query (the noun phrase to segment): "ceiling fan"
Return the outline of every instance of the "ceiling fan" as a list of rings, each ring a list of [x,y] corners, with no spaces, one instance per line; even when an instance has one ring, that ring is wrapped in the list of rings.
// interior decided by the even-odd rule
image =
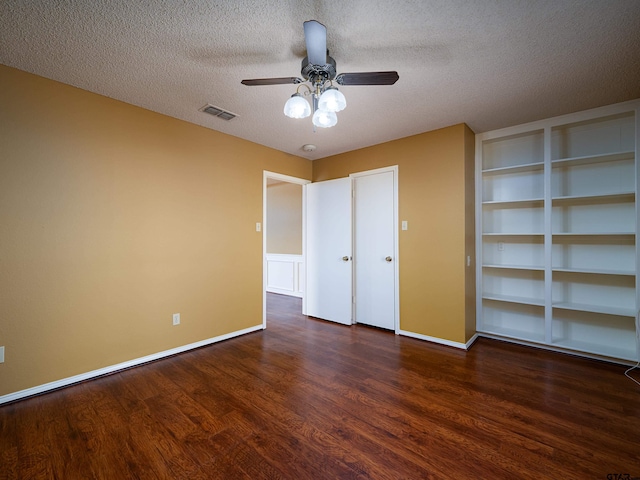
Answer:
[[[326,44],[326,26],[314,20],[310,20],[303,23],[307,55],[302,61],[301,77],[285,77],[241,80],[241,83],[248,86],[256,86],[290,84],[299,84],[296,93],[285,103],[284,114],[292,118],[305,118],[311,114],[311,107],[303,95],[311,95],[313,102],[313,125],[324,128],[334,126],[337,122],[336,112],[346,108],[346,100],[343,94],[334,86],[333,82],[344,86],[367,85],[393,85],[399,78],[397,71],[362,72],[358,73],[337,73],[335,60],[329,56]],[[307,87],[307,91],[300,94],[301,86]],[[309,82],[311,87],[304,83]]]

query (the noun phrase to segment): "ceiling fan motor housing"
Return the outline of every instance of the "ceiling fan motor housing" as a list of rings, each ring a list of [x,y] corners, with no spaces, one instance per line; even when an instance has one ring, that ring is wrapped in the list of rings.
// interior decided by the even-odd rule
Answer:
[[[309,63],[308,57],[305,57],[302,61],[302,65],[301,74],[305,80],[315,83],[319,81],[323,82],[329,80],[333,80],[336,76],[337,73],[335,60],[327,54],[327,63],[324,65],[316,65]]]

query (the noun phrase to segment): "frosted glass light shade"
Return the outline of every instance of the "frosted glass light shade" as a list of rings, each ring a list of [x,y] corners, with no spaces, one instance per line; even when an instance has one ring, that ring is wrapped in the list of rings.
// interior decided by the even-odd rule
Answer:
[[[294,118],[304,118],[308,117],[311,113],[311,109],[308,101],[301,96],[303,95],[296,93],[289,98],[285,104],[284,109],[284,113],[287,117]]]
[[[326,111],[333,112],[337,112],[343,110],[346,106],[346,99],[342,93],[335,87],[328,87],[322,94],[319,99],[318,104],[318,108]]]
[[[321,109],[317,109],[314,113],[312,120],[313,124],[318,127],[324,128],[328,128],[333,126],[337,124],[337,116],[335,112],[331,112]]]

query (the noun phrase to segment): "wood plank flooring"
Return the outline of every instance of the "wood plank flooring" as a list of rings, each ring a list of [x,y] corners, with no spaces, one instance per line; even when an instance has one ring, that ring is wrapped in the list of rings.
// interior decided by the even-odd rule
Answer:
[[[481,338],[467,353],[363,326],[346,327],[301,316],[299,299],[269,294],[268,329],[47,394],[0,407],[0,479],[477,479],[616,479],[640,477],[640,388],[623,375],[623,367]]]

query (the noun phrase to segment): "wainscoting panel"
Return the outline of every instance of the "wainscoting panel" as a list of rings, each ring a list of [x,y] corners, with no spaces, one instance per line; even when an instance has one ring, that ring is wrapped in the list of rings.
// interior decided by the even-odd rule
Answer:
[[[278,254],[266,254],[267,264],[267,292],[288,295],[298,297],[302,297],[304,289],[304,268],[303,257],[300,255]]]

